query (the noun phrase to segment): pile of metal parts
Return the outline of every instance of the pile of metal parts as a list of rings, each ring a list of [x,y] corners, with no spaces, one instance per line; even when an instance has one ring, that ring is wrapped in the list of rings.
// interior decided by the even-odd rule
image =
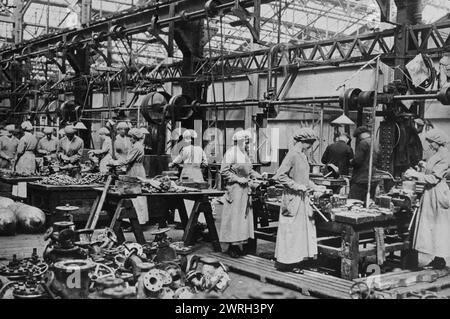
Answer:
[[[178,185],[167,176],[158,176],[151,179],[142,179],[142,191],[148,193],[157,193],[172,192],[176,193],[189,192],[197,192],[200,190],[196,188],[182,186]]]
[[[94,230],[83,229],[75,230],[73,222],[55,222],[45,235],[48,242],[42,258],[38,257],[35,250],[30,258],[19,260],[14,256],[12,261],[0,268],[0,298],[55,299],[122,299],[126,298],[139,299],[187,299],[210,294],[217,298],[225,291],[230,282],[227,268],[217,260],[194,255],[189,257],[180,249],[175,250],[163,230],[156,233],[154,242],[143,245],[131,242],[118,243],[114,234],[110,229]]]
[[[25,177],[41,176],[41,174],[29,173],[20,173],[10,170],[4,169],[0,169],[0,176],[6,177],[6,178]]]
[[[89,173],[82,173],[81,177],[80,179],[74,178],[64,174],[54,174],[45,177],[38,182],[39,184],[50,185],[62,186],[79,185],[85,185],[100,184],[104,183],[105,176],[101,174]]]

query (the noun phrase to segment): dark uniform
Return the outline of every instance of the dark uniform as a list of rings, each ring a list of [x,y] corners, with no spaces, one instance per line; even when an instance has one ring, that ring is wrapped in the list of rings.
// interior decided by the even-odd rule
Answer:
[[[352,162],[353,167],[353,172],[352,177],[350,183],[350,190],[348,198],[351,199],[357,199],[365,202],[368,188],[369,163],[370,161],[370,147],[371,149],[370,136],[360,141],[356,147],[355,152],[354,158]],[[374,178],[375,172],[375,165],[378,159],[378,153],[374,150],[371,188],[370,197],[373,198],[375,194],[376,188],[378,184],[379,180]]]
[[[332,164],[336,165],[339,169],[339,173],[342,175],[348,175],[349,173],[350,162],[353,158],[354,154],[352,148],[348,144],[343,141],[337,141],[327,147],[323,155],[321,160],[323,164]]]

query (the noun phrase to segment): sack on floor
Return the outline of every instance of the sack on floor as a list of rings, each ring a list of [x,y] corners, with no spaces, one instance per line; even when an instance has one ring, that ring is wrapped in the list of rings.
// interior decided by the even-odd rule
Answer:
[[[6,197],[1,197],[0,195],[0,208],[6,208],[10,206],[10,205],[14,203],[14,200],[11,199]]]
[[[14,211],[17,218],[17,222],[20,230],[26,233],[35,233],[40,232],[45,230],[45,214],[43,211],[36,207],[28,205],[19,202],[9,207]]]
[[[17,219],[14,213],[11,209],[7,208],[0,208],[0,235],[14,235],[16,231]]]

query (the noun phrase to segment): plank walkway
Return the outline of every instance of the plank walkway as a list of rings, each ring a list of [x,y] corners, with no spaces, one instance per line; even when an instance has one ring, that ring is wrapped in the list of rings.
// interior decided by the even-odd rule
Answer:
[[[397,272],[382,274],[376,277],[369,277],[353,280],[356,282],[363,282],[367,283],[373,287],[377,293],[381,295],[385,298],[400,299],[414,297],[415,293],[429,291],[434,292],[445,297],[450,297],[450,291],[443,292],[448,288],[450,288],[450,269],[449,268],[442,270],[425,270],[415,271],[405,270]]]
[[[222,253],[211,253],[210,256],[217,259],[229,267],[231,271],[259,279],[260,281],[269,283],[301,292],[302,294],[325,298],[350,299],[350,289],[354,283],[351,281],[311,271],[304,270],[304,274],[297,274],[289,272],[280,272],[275,269],[274,262],[257,256],[248,255],[238,258],[232,258]]]

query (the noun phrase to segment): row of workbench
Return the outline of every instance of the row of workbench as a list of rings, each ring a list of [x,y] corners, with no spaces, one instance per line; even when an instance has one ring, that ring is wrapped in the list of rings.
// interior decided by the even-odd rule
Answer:
[[[340,273],[342,278],[350,279],[357,278],[359,274],[361,261],[367,257],[375,256],[377,264],[383,264],[387,254],[397,251],[401,252],[402,262],[405,267],[414,267],[417,263],[417,255],[410,249],[411,243],[408,226],[412,216],[406,214],[336,214],[328,223],[321,220],[316,220],[318,243],[318,250],[321,255],[341,259]],[[222,197],[223,192],[209,189],[196,192],[172,193],[144,193],[140,195],[147,197],[149,205],[149,214],[157,213],[163,219],[168,219],[167,211],[177,209],[185,232],[183,238],[185,245],[192,245],[195,226],[200,213],[204,213],[209,231],[209,236],[216,251],[221,250],[210,202],[211,197]],[[30,205],[41,208],[50,218],[55,212],[57,206],[69,204],[80,208],[73,217],[75,222],[89,222],[97,208],[103,188],[98,185],[84,185],[62,186],[44,185],[31,182],[27,184],[27,201]],[[102,207],[102,213],[97,219],[104,224],[109,223],[110,228],[115,230],[119,240],[125,240],[120,226],[121,220],[126,218],[131,221],[137,242],[145,241],[130,200],[138,195],[122,195],[110,190]],[[256,253],[256,239],[276,241],[277,223],[262,227],[258,226],[259,213],[255,211],[255,238],[253,247]],[[273,201],[265,203],[276,215],[279,210],[279,202]],[[193,200],[195,204],[190,215],[186,211],[184,200]],[[396,238],[388,236],[395,228]],[[97,225],[88,225],[94,229]],[[24,178],[19,181],[24,182]]]
[[[66,186],[38,184],[39,177],[19,177],[9,178],[1,177],[0,182],[15,185],[26,182],[26,198],[19,199],[43,210],[47,217],[47,225],[50,226],[54,222],[65,218],[63,210],[59,216],[57,207],[66,205],[79,207],[71,214],[73,222],[77,223],[82,227],[95,229],[98,223],[108,226],[116,232],[119,241],[125,241],[121,225],[123,219],[129,220],[137,242],[144,244],[145,239],[132,204],[131,199],[141,196],[147,197],[149,215],[158,218],[161,224],[165,224],[169,219],[168,212],[178,210],[184,232],[183,240],[185,245],[193,245],[195,228],[200,214],[203,213],[209,231],[209,235],[215,251],[221,251],[218,236],[214,221],[213,213],[210,198],[223,196],[224,192],[211,189],[206,189],[189,192],[172,192],[129,194],[120,194],[110,188],[104,200],[101,199],[104,188],[102,185],[74,185]],[[184,200],[190,200],[194,202],[192,210],[188,215]],[[101,212],[98,216],[94,216],[97,211]],[[101,205],[100,209],[96,208]]]

